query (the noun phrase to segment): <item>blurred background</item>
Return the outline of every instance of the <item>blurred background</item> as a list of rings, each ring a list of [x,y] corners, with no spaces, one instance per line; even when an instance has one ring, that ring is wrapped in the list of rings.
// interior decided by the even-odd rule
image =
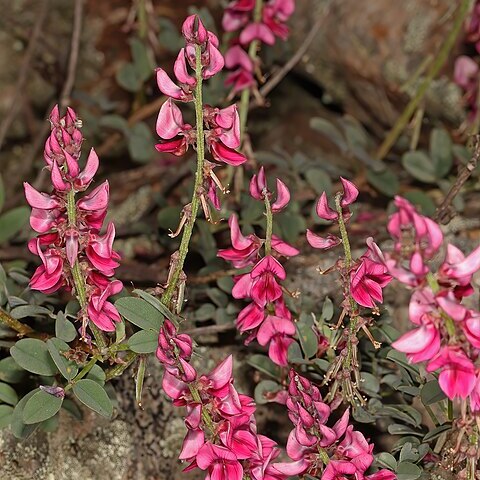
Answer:
[[[431,216],[455,181],[457,173],[470,158],[469,143],[478,130],[477,113],[478,96],[477,35],[466,0],[374,0],[299,0],[289,22],[290,37],[260,51],[262,75],[259,94],[253,97],[248,127],[251,150],[243,175],[231,179],[227,168],[220,175],[227,183],[230,179],[232,193],[224,198],[220,218],[232,210],[240,212],[245,233],[263,223],[261,208],[243,193],[247,180],[260,163],[289,185],[293,200],[288,210],[277,217],[279,234],[308,253],[292,263],[292,288],[302,286],[304,305],[316,306],[329,291],[334,297],[336,285],[319,284],[315,269],[319,262],[331,263],[335,255],[320,258],[305,246],[304,229],[327,230],[314,215],[314,201],[322,191],[335,192],[340,174],[354,180],[362,191],[354,228],[361,243],[367,234],[382,240],[392,197],[398,193],[409,199]],[[209,29],[217,33],[225,48],[229,38],[220,29],[225,3],[217,0],[0,0],[0,262],[33,269],[34,262],[25,245],[30,234],[22,181],[29,181],[39,190],[49,189],[41,151],[50,128],[47,118],[54,103],[75,108],[83,122],[84,153],[94,146],[101,160],[99,180],[109,178],[111,197],[110,215],[117,225],[117,247],[123,259],[117,275],[128,286],[152,288],[165,281],[169,258],[178,243],[166,235],[177,226],[182,206],[188,202],[192,184],[193,154],[178,158],[156,152],[155,116],[165,99],[157,88],[154,71],[158,65],[170,72],[182,41],[178,30],[187,14],[197,12]],[[36,438],[26,451],[6,439],[1,442],[8,478],[48,478],[48,472],[69,471],[63,478],[162,479],[179,478],[175,457],[182,434],[170,406],[163,402],[153,368],[146,388],[145,411],[134,408],[132,378],[118,380],[119,414],[112,424],[96,426],[97,418],[89,417],[73,431],[60,429],[46,441]],[[232,327],[237,309],[226,296],[231,282],[226,264],[216,258],[216,250],[229,242],[226,221],[212,225],[200,219],[187,268],[189,285],[187,313],[194,329],[201,333],[206,365],[234,350],[242,357],[243,348]],[[453,203],[456,214],[447,231],[473,246],[479,242],[478,176],[475,172]],[[221,74],[206,84],[205,101],[218,106],[227,105],[232,98]],[[264,427],[281,437],[282,419],[271,408],[260,411]],[[252,389],[251,369],[239,362],[245,374],[245,390]],[[185,117],[193,116],[186,105]]]

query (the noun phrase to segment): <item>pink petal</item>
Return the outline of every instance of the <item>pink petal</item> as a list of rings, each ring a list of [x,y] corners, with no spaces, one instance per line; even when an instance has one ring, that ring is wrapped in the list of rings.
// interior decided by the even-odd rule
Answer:
[[[228,221],[230,229],[232,246],[238,250],[243,250],[248,248],[253,244],[252,240],[243,236],[239,227],[238,218],[235,214],[232,214]]]
[[[85,186],[89,185],[97,171],[99,166],[99,161],[98,156],[93,147],[89,153],[85,167],[76,180],[80,185]]]
[[[214,389],[219,389],[223,387],[229,383],[232,379],[233,359],[232,355],[229,355],[226,359],[221,362],[207,377],[212,381],[212,385]]]
[[[203,44],[207,39],[207,29],[206,29],[198,15],[189,15],[185,20],[182,26],[182,34],[188,43],[194,43]]]
[[[211,152],[213,156],[216,161],[222,161],[230,165],[237,166],[242,164],[246,162],[247,158],[241,153],[233,149],[226,146],[220,141],[212,141],[210,144]]]
[[[224,68],[224,60],[223,56],[216,46],[209,40],[207,48],[209,58],[209,62],[207,66],[202,70],[202,76],[204,79],[208,79],[212,77]]]
[[[198,429],[199,430],[189,430],[184,440],[181,451],[179,455],[179,460],[188,460],[193,459],[197,455],[199,450],[203,446],[205,441],[204,434],[202,430]]]
[[[156,123],[156,133],[163,139],[170,140],[183,131],[183,117],[181,111],[171,98],[168,98],[163,104],[159,112]]]
[[[27,182],[24,182],[25,195],[28,203],[31,207],[43,210],[50,210],[59,207],[59,201],[55,198],[44,193],[39,192]]]
[[[272,235],[271,244],[273,249],[280,254],[287,257],[297,256],[300,252],[300,251],[287,243],[283,241],[276,235]]]
[[[281,264],[275,258],[270,255],[268,255],[259,261],[251,271],[251,277],[256,278],[264,273],[269,272],[273,273],[276,277],[283,281],[286,277],[286,273],[285,270]]]
[[[359,192],[356,186],[350,181],[342,177],[340,177],[344,192],[341,202],[341,207],[346,207],[351,204],[357,199]]]
[[[307,229],[306,233],[306,237],[309,244],[314,248],[326,250],[334,247],[340,244],[341,242],[340,238],[330,234],[328,234],[326,238],[320,236],[312,232],[311,230]]]
[[[106,209],[108,205],[109,191],[109,184],[107,180],[106,180],[89,194],[80,199],[77,203],[78,208],[84,210],[89,211],[93,211],[102,210]]]
[[[58,165],[56,161],[54,160],[52,165],[51,176],[51,180],[53,185],[56,190],[63,192],[69,189],[70,185],[64,181],[62,174]]]
[[[338,217],[338,213],[330,208],[328,204],[327,196],[326,192],[323,192],[320,197],[317,203],[316,210],[317,215],[321,218],[325,220],[336,220]]]
[[[290,194],[289,190],[285,184],[278,178],[276,182],[277,190],[277,198],[275,202],[271,206],[273,213],[278,213],[287,205],[290,200]]]
[[[251,44],[253,40],[259,40],[268,45],[272,45],[275,43],[275,39],[274,35],[270,29],[265,24],[261,23],[250,23],[241,33],[239,38],[241,45],[246,45]]]
[[[163,69],[159,68],[156,71],[156,75],[157,83],[159,90],[164,94],[174,99],[182,101],[190,101],[192,96],[187,94],[178,86],[174,83]]]
[[[176,77],[180,83],[186,84],[192,87],[196,85],[196,79],[188,73],[187,67],[186,65],[185,50],[183,47],[180,51],[174,64],[174,73]]]

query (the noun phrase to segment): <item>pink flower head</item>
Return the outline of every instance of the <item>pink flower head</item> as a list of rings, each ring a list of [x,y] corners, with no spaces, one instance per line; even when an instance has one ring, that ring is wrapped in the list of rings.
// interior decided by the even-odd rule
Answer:
[[[201,45],[207,41],[208,37],[207,30],[198,16],[199,15],[191,15],[187,17],[182,26],[182,33],[187,43],[191,43]]]
[[[161,152],[171,153],[177,156],[183,155],[188,149],[189,145],[195,143],[195,133],[191,125],[183,122],[183,117],[179,108],[172,101],[170,97],[162,106],[157,117],[156,128],[157,133],[163,141],[154,147]]]
[[[422,278],[428,272],[428,268],[424,263],[433,257],[443,243],[443,235],[439,226],[432,220],[418,213],[412,204],[403,198],[396,196],[395,201],[398,211],[391,216],[388,225],[388,230],[395,242],[395,250],[400,256],[406,251],[411,252],[405,260],[408,260],[410,271],[416,276]]]
[[[363,257],[360,261],[359,266],[352,270],[350,276],[351,295],[357,303],[368,308],[375,308],[377,302],[382,303],[383,299],[382,290],[392,279],[385,266],[372,260],[367,257]]]
[[[427,366],[427,371],[432,372],[441,369],[439,376],[439,384],[444,393],[452,400],[457,397],[464,399],[468,397],[472,391],[476,383],[475,368],[472,362],[461,349],[448,346],[442,349],[433,360],[431,360]]]
[[[166,72],[160,68],[156,68],[156,78],[158,87],[161,92],[165,95],[173,99],[184,102],[191,102],[193,99],[193,95],[191,85],[187,84],[180,84],[180,86],[176,85],[170,78]],[[177,64],[177,72],[181,71],[181,64]],[[177,59],[177,63],[182,61]]]
[[[239,40],[242,45],[247,45],[251,43],[256,40],[271,46],[275,43],[275,37],[272,31],[266,24],[259,22],[254,22],[256,23],[251,23],[244,28],[239,37]]]
[[[453,283],[463,287],[470,287],[471,278],[480,268],[480,246],[475,249],[467,257],[456,247],[450,244],[449,244],[447,248],[447,254],[444,262],[439,269],[439,276],[440,282],[449,284]],[[467,292],[471,289],[467,288]],[[466,292],[462,288],[461,291]]]
[[[350,181],[340,176],[340,178],[343,188],[343,192],[341,195],[340,205],[342,209],[342,214],[346,220],[350,217],[350,212],[348,207],[357,199],[359,191],[355,185]],[[325,220],[333,221],[338,219],[338,212],[329,206],[326,192],[323,192],[318,200],[316,208],[316,212],[319,217]]]
[[[158,342],[158,347],[156,353],[157,358],[166,368],[169,367],[175,366],[179,357],[186,361],[190,361],[193,349],[193,343],[191,337],[186,334],[178,334],[175,325],[170,320],[165,319],[159,333]]]
[[[199,451],[196,458],[196,463],[201,470],[208,470],[209,478],[211,480],[243,480],[243,468],[236,456],[230,449],[207,442]]]
[[[97,287],[92,295],[90,296],[88,306],[88,314],[91,321],[99,328],[104,331],[111,332],[115,331],[115,322],[120,322],[121,318],[117,310],[113,304],[107,300],[109,297],[118,293],[123,289],[123,283],[117,280],[110,282],[106,279],[105,280],[99,275],[96,276],[91,278],[97,281]]]

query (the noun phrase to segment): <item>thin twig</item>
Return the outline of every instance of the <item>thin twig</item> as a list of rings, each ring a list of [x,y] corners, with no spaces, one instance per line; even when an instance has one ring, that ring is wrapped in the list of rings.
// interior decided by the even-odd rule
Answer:
[[[405,108],[395,124],[383,141],[378,150],[376,156],[376,160],[382,160],[389,152],[408,123],[427,92],[432,82],[436,77],[445,63],[451,50],[454,46],[465,19],[470,10],[471,0],[463,0],[452,28],[449,34],[437,55],[426,76],[420,85],[415,95],[410,101]]]
[[[444,223],[448,223],[451,218],[449,214],[451,211],[451,204],[477,166],[480,158],[480,135],[476,135],[474,138],[474,148],[472,157],[469,161],[460,171],[455,182],[445,197],[441,205],[437,209],[434,215],[434,220]]]
[[[326,8],[323,14],[319,16],[300,46],[295,53],[284,66],[275,73],[259,90],[262,99],[266,97],[283,79],[295,66],[302,58],[305,54],[320,30],[325,20],[326,14],[328,10]],[[261,99],[257,99],[250,102],[250,109],[261,105]]]
[[[15,331],[21,336],[25,336],[35,338],[43,338],[43,335],[37,332],[29,326],[22,323],[18,320],[14,318],[2,309],[0,309],[0,323],[10,328]]]
[[[26,52],[22,62],[18,79],[16,83],[16,90],[14,94],[8,111],[3,121],[0,126],[0,150],[3,144],[10,127],[18,112],[21,101],[21,98],[24,94],[25,87],[32,61],[42,30],[49,8],[49,0],[44,0],[41,4]]]

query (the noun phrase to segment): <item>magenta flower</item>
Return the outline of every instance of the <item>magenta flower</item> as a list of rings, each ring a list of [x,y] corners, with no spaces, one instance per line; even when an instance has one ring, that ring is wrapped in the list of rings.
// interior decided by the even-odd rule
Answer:
[[[450,347],[444,347],[434,359],[430,361],[427,367],[427,372],[432,372],[441,369],[439,376],[439,382],[440,386],[448,398],[452,400],[457,397],[464,399],[468,397],[474,388],[476,381],[475,368],[472,362],[460,348]]]
[[[115,232],[114,225],[110,222],[104,235],[99,234],[108,209],[109,189],[108,182],[105,181],[88,194],[83,196],[74,204],[73,213],[67,210],[67,204],[76,193],[83,192],[89,187],[99,166],[98,155],[91,149],[84,168],[80,168],[78,161],[80,157],[83,137],[79,129],[81,124],[73,110],[68,108],[64,117],[60,118],[58,107],[54,107],[50,115],[51,133],[45,145],[44,157],[53,187],[53,192],[49,194],[39,192],[27,183],[24,184],[26,200],[32,208],[30,223],[33,229],[40,234],[36,240],[31,240],[28,245],[31,252],[41,257],[42,264],[33,275],[30,284],[31,288],[50,294],[62,287],[69,291],[73,290],[78,294],[78,288],[85,289],[87,297],[78,315],[82,323],[83,337],[89,319],[104,331],[115,331],[114,322],[120,321],[120,316],[114,306],[106,299],[122,290],[122,282],[112,281],[107,278],[113,276],[120,257],[113,249]],[[74,279],[72,269],[77,266],[85,278]],[[78,285],[79,280],[85,282],[83,287]]]
[[[208,470],[210,480],[243,480],[243,469],[236,456],[232,451],[227,448],[209,443],[206,443],[199,451],[196,458],[197,465],[202,470]]]
[[[291,344],[294,341],[292,337],[296,332],[296,328],[294,323],[287,319],[270,315],[268,315],[262,323],[258,331],[257,336],[258,343],[263,346],[269,344],[269,356],[277,365],[286,366],[288,365],[288,349]]]
[[[363,257],[360,261],[359,266],[352,270],[350,275],[351,289],[351,295],[357,303],[368,308],[376,308],[376,302],[383,303],[383,297],[382,290],[393,278],[389,275],[385,266],[372,260],[367,257]]]
[[[441,341],[440,332],[434,324],[433,322],[426,320],[426,323],[422,325],[418,328],[406,333],[396,341],[392,343],[392,347],[401,352],[404,352],[412,363],[417,363],[431,359],[437,354],[440,349]]]

